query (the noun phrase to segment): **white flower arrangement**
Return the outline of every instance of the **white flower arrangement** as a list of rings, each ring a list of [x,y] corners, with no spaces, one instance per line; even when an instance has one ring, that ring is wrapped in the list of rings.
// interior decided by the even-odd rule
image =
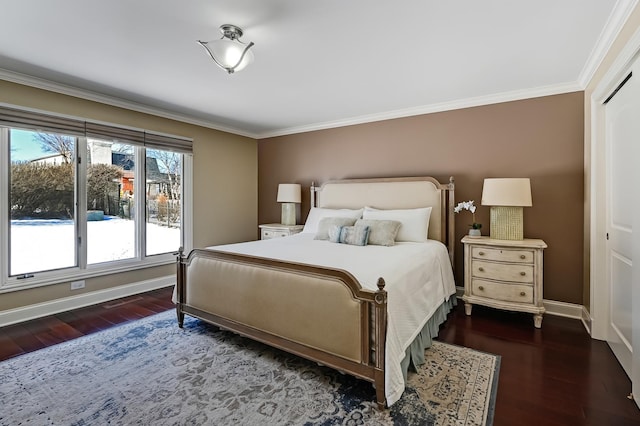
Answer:
[[[476,222],[475,215],[476,207],[473,200],[458,203],[454,210],[455,213],[459,213],[463,210],[469,210],[472,214],[472,219],[473,223],[469,226],[474,229],[481,229],[482,224]]]

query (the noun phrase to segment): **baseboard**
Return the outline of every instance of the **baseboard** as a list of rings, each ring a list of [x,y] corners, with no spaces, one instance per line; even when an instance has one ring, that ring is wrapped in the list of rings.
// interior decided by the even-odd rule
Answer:
[[[545,314],[546,314],[564,317],[581,320],[582,318],[583,305],[544,299],[543,304],[546,310]]]
[[[590,313],[587,309],[587,308],[583,306],[581,319],[584,326],[587,332],[591,335],[592,317],[591,319]]]
[[[175,284],[175,276],[171,275],[163,277],[129,284],[116,287],[77,295],[3,311],[0,311],[0,327],[75,309],[141,293],[161,288],[170,286]]]
[[[545,314],[558,316],[581,320],[585,323],[585,311],[588,318],[588,313],[583,305],[544,299],[543,304],[546,310]],[[464,287],[456,286],[456,297],[461,298],[464,294]],[[589,318],[589,325],[590,323],[590,316]]]

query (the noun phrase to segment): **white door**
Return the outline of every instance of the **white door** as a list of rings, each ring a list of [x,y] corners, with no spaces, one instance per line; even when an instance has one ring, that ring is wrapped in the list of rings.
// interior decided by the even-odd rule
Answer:
[[[638,403],[640,392],[640,378],[640,343],[639,339],[640,297],[638,276],[634,287],[633,249],[633,226],[638,216],[637,210],[640,188],[637,169],[640,160],[637,156],[637,147],[640,143],[640,70],[637,60],[628,79],[606,105],[606,163],[607,175],[606,190],[607,195],[606,228],[607,234],[606,257],[606,273],[609,291],[609,318],[607,334],[607,342],[632,381],[635,395]]]

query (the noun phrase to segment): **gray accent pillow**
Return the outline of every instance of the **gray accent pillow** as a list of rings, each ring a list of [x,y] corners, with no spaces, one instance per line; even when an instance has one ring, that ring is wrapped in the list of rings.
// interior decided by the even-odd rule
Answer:
[[[399,221],[391,220],[359,219],[355,222],[355,226],[369,226],[370,230],[369,235],[368,244],[372,245],[391,246],[395,245],[395,239],[402,224]]]
[[[318,230],[314,238],[314,239],[319,240],[329,240],[329,229],[334,226],[353,226],[357,219],[348,217],[326,217],[321,219],[318,225]]]
[[[370,230],[369,226],[345,226],[333,225],[328,232],[330,242],[352,245],[363,246],[367,245]]]

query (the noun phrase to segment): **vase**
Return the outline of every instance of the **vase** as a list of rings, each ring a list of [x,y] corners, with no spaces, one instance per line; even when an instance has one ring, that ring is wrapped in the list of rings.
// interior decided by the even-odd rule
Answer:
[[[479,229],[472,229],[474,228],[470,229],[468,235],[471,237],[480,237],[481,235],[481,230]]]

